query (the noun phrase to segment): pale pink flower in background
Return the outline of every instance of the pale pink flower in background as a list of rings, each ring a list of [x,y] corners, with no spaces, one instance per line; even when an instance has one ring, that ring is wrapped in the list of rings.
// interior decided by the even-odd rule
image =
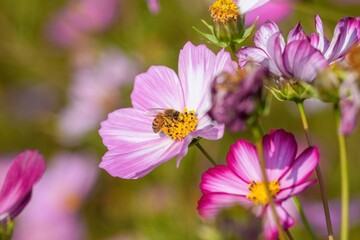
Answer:
[[[113,48],[102,52],[98,59],[94,63],[89,66],[81,67],[75,71],[73,83],[69,91],[69,105],[63,109],[58,120],[58,133],[62,142],[68,144],[74,144],[79,142],[84,135],[97,128],[102,120],[106,118],[106,114],[109,110],[113,110],[118,104],[121,87],[131,82],[135,75],[137,70],[137,63],[133,60],[117,49]]]
[[[221,209],[237,205],[241,205],[247,208],[251,208],[257,217],[263,217],[263,228],[265,239],[276,239],[278,235],[278,230],[271,211],[268,205],[269,200],[266,194],[257,151],[255,145],[244,140],[239,140],[231,147],[227,157],[227,166],[219,165],[210,169],[203,174],[200,186],[203,195],[198,204],[199,214],[206,218],[212,218],[216,216]],[[302,191],[316,181],[314,180],[308,180],[319,161],[319,153],[317,147],[309,147],[296,157],[297,149],[297,144],[292,134],[288,133],[283,130],[274,130],[263,137],[262,143],[264,150],[265,162],[269,183],[269,189],[274,201],[276,210],[283,228],[287,229],[295,224],[294,220],[289,214],[286,206],[283,202]]]
[[[162,66],[151,66],[147,72],[138,75],[135,79],[135,84],[131,97],[133,108],[123,108],[110,113],[107,120],[101,123],[101,128],[99,132],[108,151],[103,157],[100,166],[113,176],[130,179],[143,177],[159,165],[178,155],[177,166],[181,159],[186,155],[189,145],[193,139],[198,137],[213,140],[223,137],[224,126],[213,122],[207,114],[211,106],[211,97],[210,90],[212,79],[223,71],[234,73],[237,68],[237,63],[232,61],[229,53],[223,50],[216,55],[204,45],[195,46],[189,41],[180,52],[178,67],[178,75],[170,68]],[[175,125],[167,127],[167,132],[154,133],[152,126],[155,116],[148,114],[150,110],[155,108],[166,109],[173,109],[179,112],[179,118],[182,122],[171,119],[170,123]]]
[[[160,11],[160,5],[159,0],[147,0],[147,4],[150,12],[153,14],[158,14]]]
[[[266,20],[271,20],[275,22],[279,22],[283,20],[287,17],[292,14],[293,11],[292,6],[297,1],[289,0],[272,0],[257,8],[251,11],[246,14],[245,23],[246,26],[249,26],[253,24],[258,17],[257,25],[259,25],[263,24]]]
[[[56,14],[51,21],[47,29],[49,35],[52,41],[61,46],[71,46],[78,43],[89,34],[102,31],[110,25],[114,20],[118,11],[118,0],[70,0],[66,6],[58,12]]]
[[[15,217],[21,212],[31,199],[33,185],[40,179],[45,169],[45,162],[42,156],[36,151],[27,150],[16,156],[16,157],[9,165],[2,163],[1,167],[3,167],[0,172],[0,187],[1,185],[0,194],[0,224],[6,223],[8,219],[12,219]]]
[[[92,188],[97,177],[97,169],[95,158],[91,155],[68,153],[60,153],[53,158],[45,174],[34,191],[34,195],[32,200],[24,212],[17,220],[13,240],[50,240],[76,240],[85,239],[85,228],[78,213],[79,210]]]

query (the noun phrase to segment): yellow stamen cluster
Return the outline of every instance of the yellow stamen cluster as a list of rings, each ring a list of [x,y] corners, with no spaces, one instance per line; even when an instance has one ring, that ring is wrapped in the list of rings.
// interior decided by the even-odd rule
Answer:
[[[234,1],[235,0],[218,0],[212,4],[209,9],[210,10],[213,21],[217,22],[221,22],[225,23],[229,21],[229,19],[233,19],[236,20],[240,14],[239,8],[238,7]]]
[[[255,204],[259,204],[264,205],[268,204],[269,200],[268,196],[267,196],[265,187],[265,183],[261,182],[258,183],[254,181],[248,185],[248,189],[250,190],[250,194],[245,197],[250,200]],[[270,194],[273,198],[280,190],[280,186],[279,182],[276,180],[269,183],[269,188]]]
[[[177,119],[173,119],[167,118],[162,127],[161,130],[172,139],[175,140],[182,140],[190,133],[196,129],[198,122],[198,120],[195,114],[195,111],[189,111],[185,108],[184,107],[184,112],[180,113]]]

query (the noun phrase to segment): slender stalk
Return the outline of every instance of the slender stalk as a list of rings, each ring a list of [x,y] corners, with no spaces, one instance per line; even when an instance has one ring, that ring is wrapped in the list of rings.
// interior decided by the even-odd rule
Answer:
[[[348,167],[347,158],[346,145],[345,136],[339,131],[337,131],[338,140],[340,155],[340,160],[341,182],[341,205],[342,209],[341,220],[341,240],[349,240],[349,192]],[[341,119],[341,115],[340,110],[338,105],[335,105],[336,125],[338,130],[340,127]]]
[[[319,163],[316,167],[316,172],[319,185],[322,199],[324,212],[326,221],[328,236],[328,240],[333,240],[334,238],[331,220],[326,190],[324,179],[321,170]],[[307,142],[309,146],[313,146],[310,136],[310,134],[306,116],[304,107],[303,102],[297,102],[297,105],[300,113],[304,131],[306,136]]]
[[[256,140],[256,145],[259,156],[260,164],[263,177],[264,181],[266,194],[268,197],[269,201],[269,205],[276,223],[279,232],[279,236],[280,240],[286,240],[286,237],[278,216],[275,207],[272,196],[271,196],[269,188],[269,184],[267,173],[266,175],[265,161],[262,143],[261,138],[262,140],[261,128],[260,128],[258,123],[252,128],[254,137]]]
[[[303,223],[310,236],[310,237],[312,240],[316,240],[316,236],[313,230],[310,225],[308,220],[304,212],[301,204],[299,200],[295,195],[293,198],[293,199],[298,210]]]
[[[198,141],[195,145],[199,148],[199,149],[211,163],[215,166],[218,164],[216,162],[207,152],[201,145]]]
[[[285,231],[287,236],[289,240],[294,240],[294,239],[289,230],[287,230]]]

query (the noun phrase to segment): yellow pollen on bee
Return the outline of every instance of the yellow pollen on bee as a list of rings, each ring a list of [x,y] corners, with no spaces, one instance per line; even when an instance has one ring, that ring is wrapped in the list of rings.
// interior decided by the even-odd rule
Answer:
[[[163,133],[164,133],[174,140],[182,140],[190,133],[196,129],[198,122],[198,120],[194,110],[188,111],[187,108],[184,108],[184,111],[180,113],[177,119],[169,118],[167,118],[163,125],[161,129]]]
[[[235,0],[217,0],[211,5],[209,9],[211,13],[211,16],[213,20],[218,22],[220,21],[224,23],[232,19],[236,20],[240,14],[239,8],[238,7],[234,1]]]
[[[250,200],[255,204],[259,204],[264,205],[268,204],[269,200],[269,199],[266,193],[265,184],[264,182],[256,182],[254,181],[249,184],[248,185],[248,189],[250,190],[250,194],[245,197],[248,197],[246,198]],[[271,197],[274,197],[280,190],[280,185],[278,181],[279,180],[276,180],[269,183],[269,189]]]

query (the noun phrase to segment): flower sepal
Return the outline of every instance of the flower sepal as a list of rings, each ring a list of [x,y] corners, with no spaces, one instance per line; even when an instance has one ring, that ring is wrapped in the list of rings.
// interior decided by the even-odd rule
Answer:
[[[210,30],[210,33],[206,33],[200,30],[195,27],[192,28],[196,31],[201,35],[206,38],[207,42],[216,46],[223,48],[225,48],[235,44],[239,44],[246,40],[251,34],[255,28],[257,19],[248,29],[244,29],[244,16],[240,16],[235,23],[228,24],[220,23],[213,23],[213,25],[209,24],[205,20],[201,20],[204,25]]]
[[[14,228],[14,223],[13,221],[9,219],[10,220],[5,221],[5,223],[3,224],[0,223],[0,239],[5,239],[3,240],[12,239],[13,232]]]
[[[282,81],[281,83],[277,83],[276,86],[266,86],[267,89],[272,93],[274,97],[280,101],[288,101],[301,102],[307,99],[317,96],[317,92],[315,88],[311,85],[303,81],[294,81],[296,82],[288,81]]]

